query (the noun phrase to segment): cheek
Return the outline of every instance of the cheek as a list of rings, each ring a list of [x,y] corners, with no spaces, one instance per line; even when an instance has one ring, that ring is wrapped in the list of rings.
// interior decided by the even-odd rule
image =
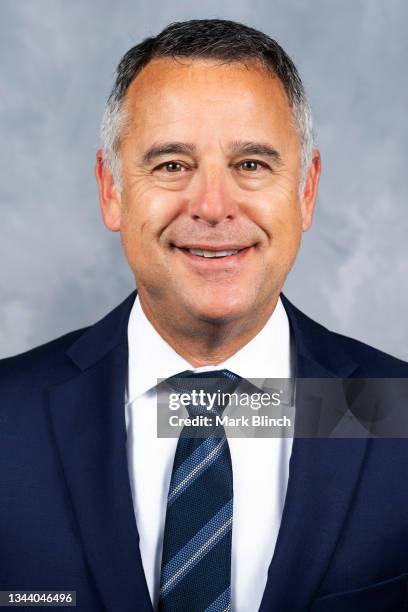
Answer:
[[[158,190],[145,185],[137,185],[129,192],[122,197],[123,205],[123,209],[121,227],[121,231],[127,244],[131,242],[136,245],[143,245],[144,249],[150,250],[157,247],[157,243],[166,228],[179,213],[180,201],[176,194],[163,193],[163,190]]]
[[[301,235],[302,219],[300,205],[296,198],[282,197],[282,193],[274,191],[261,199],[254,206],[248,206],[246,213],[263,231],[269,242],[270,246],[274,246],[285,244],[298,243]]]
[[[178,215],[180,210],[180,194],[159,192],[148,185],[143,184],[122,195],[123,208],[121,224],[121,240],[126,257],[138,283],[150,286],[151,290],[156,290],[156,286],[161,284],[164,277],[170,274],[168,254],[164,248],[166,241],[166,229]]]

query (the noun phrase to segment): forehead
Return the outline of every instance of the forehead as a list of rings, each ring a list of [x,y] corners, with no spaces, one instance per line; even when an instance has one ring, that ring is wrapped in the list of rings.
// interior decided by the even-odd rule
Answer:
[[[134,79],[128,89],[125,102],[131,127],[144,134],[147,129],[154,132],[194,129],[197,138],[206,131],[225,133],[229,130],[252,131],[248,136],[260,138],[265,131],[293,133],[293,116],[284,87],[279,79],[264,68],[259,62],[239,63],[227,63],[211,59],[159,58],[151,61]]]

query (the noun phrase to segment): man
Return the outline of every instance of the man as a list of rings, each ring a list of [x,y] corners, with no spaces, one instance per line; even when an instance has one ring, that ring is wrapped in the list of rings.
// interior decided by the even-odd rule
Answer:
[[[408,493],[405,485],[408,448],[405,440],[341,439],[226,439],[206,452],[215,439],[207,438],[187,454],[182,439],[157,438],[155,405],[157,378],[203,381],[211,371],[232,385],[245,378],[407,378],[407,364],[359,342],[328,331],[295,308],[280,292],[298,251],[302,232],[311,226],[320,172],[320,153],[314,148],[310,111],[296,67],[278,44],[263,34],[241,24],[218,20],[200,20],[174,24],[128,51],[120,63],[102,125],[103,148],[97,153],[96,170],[103,221],[109,230],[118,231],[138,289],[100,322],[1,363],[1,543],[0,590],[77,591],[77,609],[119,611],[199,611],[408,610]],[[303,416],[297,396],[296,415]]]

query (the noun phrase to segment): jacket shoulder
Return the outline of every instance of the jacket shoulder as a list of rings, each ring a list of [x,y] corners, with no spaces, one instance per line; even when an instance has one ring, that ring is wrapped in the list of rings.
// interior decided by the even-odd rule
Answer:
[[[330,330],[304,313],[291,303],[285,295],[280,294],[296,336],[301,340],[303,351],[315,358],[318,362],[336,366],[340,363],[350,362],[356,367],[353,377],[388,378],[408,378],[408,363],[379,349],[352,337]]]
[[[408,377],[408,363],[377,348],[351,337],[327,330],[333,337],[334,341],[339,343],[345,351],[351,355],[355,362],[359,364],[359,375],[364,376],[373,376],[372,372],[378,372],[383,377]]]
[[[394,356],[353,337],[341,334],[331,330],[311,319],[307,317],[313,325],[319,328],[319,334],[320,338],[325,338],[328,347],[333,351],[340,350],[351,358],[356,363],[358,367],[353,377],[364,377],[395,378],[408,377],[408,363]]]
[[[30,386],[45,383],[52,379],[52,375],[56,370],[68,371],[72,370],[71,360],[65,355],[66,351],[89,327],[84,327],[67,333],[24,352],[10,357],[4,358],[0,360],[0,388],[3,390],[9,387],[15,388],[16,385]]]

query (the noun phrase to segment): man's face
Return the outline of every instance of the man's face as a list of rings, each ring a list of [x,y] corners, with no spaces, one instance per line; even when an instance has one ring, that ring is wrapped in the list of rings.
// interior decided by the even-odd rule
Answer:
[[[120,195],[112,188],[113,195],[102,203],[105,224],[112,230],[120,230],[124,250],[135,277],[142,301],[154,312],[188,322],[193,320],[230,321],[257,315],[276,299],[298,251],[302,231],[310,225],[318,178],[318,159],[314,162],[306,186],[305,197],[299,198],[300,160],[299,139],[294,126],[290,107],[281,82],[257,65],[227,64],[210,60],[175,60],[166,58],[151,61],[133,81],[126,95],[128,122],[121,141],[122,191]]]

